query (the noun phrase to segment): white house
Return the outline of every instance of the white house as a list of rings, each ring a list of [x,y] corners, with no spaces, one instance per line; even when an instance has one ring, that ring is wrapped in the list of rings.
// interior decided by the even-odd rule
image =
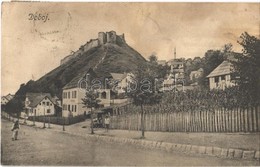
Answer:
[[[97,74],[90,68],[87,72],[80,73],[78,76],[71,80],[68,84],[64,86],[63,90],[62,99],[62,116],[65,117],[83,115],[89,113],[90,109],[91,108],[84,107],[83,102],[82,104],[82,99],[85,98],[86,92],[86,86],[87,82],[90,82],[93,89],[98,92],[100,102],[99,104],[104,107],[110,106],[113,101],[111,97],[111,90],[105,87],[104,84],[105,79],[103,78],[98,78]]]
[[[158,65],[166,66],[165,65],[167,64],[166,60],[159,60],[157,61]]]
[[[117,84],[112,86],[115,86],[112,89],[114,88],[116,92],[120,94],[121,93],[125,93],[125,89],[127,88],[128,84],[132,82],[134,77],[135,76],[131,73],[110,73],[112,77],[112,81],[115,83],[117,83]]]
[[[4,96],[1,97],[1,105],[6,105],[12,98],[13,100],[14,95],[12,95],[9,93],[8,95]]]
[[[55,113],[55,105],[56,105],[51,96],[49,93],[26,93],[25,106],[25,111],[28,116],[35,116],[50,115],[54,115]]]
[[[199,69],[195,71],[191,71],[190,75],[190,79],[191,81],[195,81],[197,79],[202,76],[204,70],[201,68],[199,68]]]
[[[232,63],[228,61],[223,61],[220,65],[213,70],[207,77],[208,79],[209,77],[209,86],[211,90],[214,89],[219,89],[223,90],[227,87],[230,87],[235,85],[235,83],[232,79],[231,77],[232,71],[233,70]]]
[[[4,96],[2,96],[1,99],[1,105],[5,105],[10,101]]]

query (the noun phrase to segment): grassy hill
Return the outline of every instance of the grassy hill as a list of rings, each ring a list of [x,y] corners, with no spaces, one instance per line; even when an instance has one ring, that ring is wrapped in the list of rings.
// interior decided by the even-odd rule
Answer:
[[[53,95],[57,95],[60,99],[62,92],[62,88],[75,77],[80,73],[86,71],[90,68],[93,68],[96,72],[100,73],[115,72],[119,73],[128,72],[136,70],[138,66],[145,65],[146,61],[139,53],[125,43],[119,43],[115,44],[109,43],[104,44],[106,45],[101,45],[97,47],[91,49],[85,52],[81,55],[72,59],[58,67],[54,69],[36,81],[29,81],[28,83],[21,85],[20,89],[16,93],[16,95],[20,95],[24,96],[26,92],[48,92]]]

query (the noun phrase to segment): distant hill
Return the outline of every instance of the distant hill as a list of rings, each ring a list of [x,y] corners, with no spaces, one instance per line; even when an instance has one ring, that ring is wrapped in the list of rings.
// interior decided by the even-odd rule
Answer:
[[[66,57],[61,61],[61,65],[40,78],[36,81],[32,81],[32,80],[25,84],[21,85],[20,89],[16,93],[16,95],[25,95],[26,92],[43,92],[50,93],[53,95],[57,95],[60,99],[62,92],[62,88],[75,77],[79,74],[91,68],[96,72],[100,74],[104,73],[104,74],[112,72],[120,73],[134,71],[139,67],[147,63],[144,57],[139,53],[132,48],[125,42],[124,35],[119,36],[113,31],[105,33],[100,32],[98,38],[99,39],[91,40],[84,45],[80,47],[78,51],[73,54]]]

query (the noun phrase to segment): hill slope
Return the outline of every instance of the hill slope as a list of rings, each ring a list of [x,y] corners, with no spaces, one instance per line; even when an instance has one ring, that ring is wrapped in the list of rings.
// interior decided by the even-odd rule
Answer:
[[[108,43],[92,48],[85,52],[81,55],[74,58],[65,63],[51,71],[36,81],[29,81],[28,83],[21,85],[20,89],[16,93],[16,95],[25,95],[26,92],[48,92],[61,98],[62,88],[75,77],[80,73],[86,71],[90,68],[92,68],[96,71],[100,73],[115,72],[119,73],[128,72],[136,70],[138,66],[145,65],[146,61],[139,53],[126,44],[127,43],[121,42],[123,43]]]

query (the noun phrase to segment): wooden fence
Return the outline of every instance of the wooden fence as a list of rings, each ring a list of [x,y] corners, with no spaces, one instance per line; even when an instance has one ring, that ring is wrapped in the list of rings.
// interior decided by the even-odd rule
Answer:
[[[38,116],[34,117],[32,116],[27,119],[31,121],[42,122],[54,124],[63,125],[69,125],[84,121],[85,121],[85,116],[83,115],[79,115],[81,116],[69,117],[62,117],[46,116]]]
[[[145,128],[146,131],[157,131],[180,132],[260,132],[260,122],[259,118],[260,112],[259,106],[254,108],[241,109],[239,108],[231,110],[223,109],[216,109],[212,111],[199,111],[177,112],[154,112],[146,113],[144,118]],[[120,108],[115,109],[113,114],[111,117],[111,128],[114,129],[139,130],[141,130],[141,114],[137,112],[127,112],[129,107]]]

